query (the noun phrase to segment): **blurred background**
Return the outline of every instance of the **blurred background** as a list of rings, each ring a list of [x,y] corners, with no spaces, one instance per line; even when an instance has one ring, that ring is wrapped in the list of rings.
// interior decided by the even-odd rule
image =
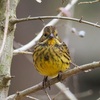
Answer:
[[[99,61],[100,59],[100,45],[99,47],[100,39],[100,29],[95,27],[76,22],[62,20],[55,25],[62,40],[66,42],[66,44],[68,44],[73,62],[77,64],[78,65],[80,65],[88,63],[95,61]],[[64,81],[63,82],[77,97],[80,100],[95,100],[100,97],[100,69],[95,69],[87,73],[83,72],[82,72],[77,75],[70,77]],[[18,91],[25,89],[34,85],[42,81],[43,80],[43,76],[42,76],[37,72],[33,66],[33,65],[24,55],[20,54],[15,56],[14,57],[12,63],[11,74],[16,77],[12,79],[10,89],[10,94],[16,93]],[[17,17],[20,18],[31,16],[44,16],[48,15],[49,16],[56,15],[58,14],[58,10],[60,7],[64,7],[69,1],[70,0],[65,0],[64,4],[63,5],[61,0],[42,0],[42,3],[38,3],[34,0],[20,0],[20,2],[17,8]],[[15,41],[24,45],[30,41],[35,37],[38,32],[40,32],[43,27],[43,22],[39,20],[33,20],[35,21],[30,21],[19,23],[18,22],[17,27],[15,35]],[[78,3],[76,3],[74,7],[69,12],[69,14],[73,15],[73,17],[78,18],[80,19],[83,15],[83,19],[92,22],[97,23],[97,21],[99,25],[100,21],[100,3],[98,2],[99,3],[90,4],[86,4],[78,5]],[[84,31],[86,33],[84,37],[82,38],[77,35],[76,34],[71,32],[73,27],[74,28],[76,29],[79,34],[80,31]],[[56,95],[59,91],[56,86],[52,86],[50,91],[47,89],[50,95]],[[38,98],[39,98],[40,95],[41,100],[45,100],[42,96],[46,94],[42,91],[41,91],[31,95]],[[44,20],[45,24],[49,22],[51,20]],[[88,0],[79,0],[79,2],[84,1],[90,1]],[[66,100],[66,97],[65,99],[64,95],[62,100]],[[24,100],[30,100],[26,98],[25,98]],[[31,55],[29,59],[32,59]],[[70,67],[73,68],[73,66]]]

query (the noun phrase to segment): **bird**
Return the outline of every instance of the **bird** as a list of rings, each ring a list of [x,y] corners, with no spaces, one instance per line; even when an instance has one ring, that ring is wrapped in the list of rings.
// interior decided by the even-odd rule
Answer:
[[[57,77],[59,78],[61,72],[62,73],[69,69],[71,61],[70,53],[67,45],[59,38],[58,33],[56,27],[51,25],[52,26],[46,26],[43,31],[43,34],[36,44],[33,48],[33,56],[32,54],[33,62],[34,66],[39,73],[44,76],[43,82],[43,86],[44,88],[47,81],[48,77],[54,78]]]

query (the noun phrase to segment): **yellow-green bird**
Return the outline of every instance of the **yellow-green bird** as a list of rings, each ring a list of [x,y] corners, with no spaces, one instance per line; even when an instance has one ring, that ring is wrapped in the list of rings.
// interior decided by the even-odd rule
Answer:
[[[57,30],[54,26],[48,26],[44,28],[43,34],[37,43],[33,48],[34,49],[33,52],[33,59],[34,65],[37,70],[40,74],[44,76],[44,81],[46,81],[48,76],[51,77],[55,77],[59,76],[59,73],[62,72],[66,71],[69,68],[71,60],[69,51],[67,45],[63,42],[61,40],[58,35]]]

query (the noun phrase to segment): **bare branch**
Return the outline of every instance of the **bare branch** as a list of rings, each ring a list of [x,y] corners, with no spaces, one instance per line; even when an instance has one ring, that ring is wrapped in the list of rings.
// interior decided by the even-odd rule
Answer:
[[[40,100],[36,98],[28,95],[26,97],[33,100]]]
[[[100,0],[95,0],[93,1],[81,2],[77,4],[91,4],[95,3],[100,2]]]
[[[63,83],[59,82],[55,84],[61,91],[69,100],[78,100],[75,96],[69,89],[69,88],[66,87]]]
[[[6,15],[5,24],[4,28],[5,26],[4,31],[4,35],[3,40],[0,51],[0,57],[1,57],[5,44],[7,36],[8,29],[9,19],[9,9],[10,3],[9,5],[10,1],[8,0],[7,0],[6,9],[6,13],[5,11]]]
[[[39,34],[36,36],[38,37],[36,37],[31,41],[22,47],[18,49],[14,50],[14,52],[24,51],[27,50],[33,46],[35,45],[33,44],[37,43],[35,42],[39,40],[42,35],[43,29],[45,28],[43,28]],[[73,6],[78,0],[72,0],[65,8],[66,10],[70,10]],[[58,19],[54,19],[50,21],[46,26],[53,25],[54,25],[60,20]],[[61,13],[60,13],[55,17],[60,16],[63,14]],[[13,20],[12,18],[12,24],[14,20],[17,20],[15,19]],[[40,18],[39,17],[39,19],[40,19]]]
[[[76,67],[72,69],[71,69],[66,72],[62,74],[62,80],[63,80],[71,76],[79,73],[82,72],[86,71],[86,70],[98,68],[100,67],[100,62],[98,62],[100,61],[91,63],[83,65],[82,65],[78,67]],[[26,89],[22,91],[19,91],[18,94],[20,95],[15,94],[11,95],[5,99],[8,100],[13,100],[13,99],[17,100],[17,95],[18,97],[18,98],[22,98],[26,96],[27,95],[32,94],[30,93],[34,93],[43,89],[43,87],[42,82],[36,85]],[[52,78],[54,79],[50,79],[49,82],[51,84],[46,84],[46,88],[47,87],[50,85],[52,85],[60,81],[56,78]]]
[[[34,53],[27,51],[20,51],[16,53],[15,51],[14,55],[19,54],[27,54],[32,55]]]
[[[40,19],[52,19],[53,18],[58,19],[69,20],[82,23],[89,25],[94,26],[98,28],[100,28],[100,25],[99,25],[96,23],[89,22],[81,19],[81,22],[80,19],[73,18],[69,17],[65,17],[55,16],[42,16],[40,17],[30,17],[22,19],[20,19],[21,21],[24,20],[28,19],[29,20],[38,19],[42,18]],[[39,40],[42,35],[44,27],[41,32],[36,36],[38,37],[36,37],[31,41],[29,43],[18,49],[14,50],[14,53],[18,53],[18,52],[26,50],[30,48],[35,45],[35,43]],[[47,23],[46,27],[48,25]]]
[[[20,22],[33,20],[46,19],[56,19],[69,20],[77,22],[82,23],[89,25],[94,26],[98,28],[100,28],[100,25],[96,24],[98,23],[94,23],[84,20],[82,20],[82,16],[80,19],[70,17],[66,17],[56,16],[39,16],[37,17],[30,17],[18,19],[14,20],[17,22]]]
[[[15,18],[10,20],[10,22],[14,24],[25,21],[34,20],[47,19],[54,19],[52,20],[45,26],[54,25],[59,21],[59,18],[42,18],[41,16],[39,17],[32,17],[28,16],[27,18],[15,19]],[[67,5],[66,6],[64,9],[69,10],[73,7],[73,5],[79,0],[71,0],[71,2]],[[58,17],[62,16],[62,12],[61,12],[56,16]],[[44,15],[44,17],[45,17],[45,16]]]
[[[44,89],[45,92],[49,100],[52,100],[50,96],[46,90]]]

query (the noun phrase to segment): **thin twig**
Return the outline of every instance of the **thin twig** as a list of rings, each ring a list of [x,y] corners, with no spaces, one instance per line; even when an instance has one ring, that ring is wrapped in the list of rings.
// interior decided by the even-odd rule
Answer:
[[[90,1],[84,2],[80,2],[77,4],[91,4],[95,3],[100,2],[100,0],[93,0],[95,1]]]
[[[44,89],[45,92],[49,100],[52,100],[50,96],[46,90]]]
[[[27,54],[32,55],[34,53],[27,51],[19,51],[17,54],[15,51],[14,55],[19,54]]]
[[[100,67],[100,62],[98,62],[100,61],[91,63],[83,65],[82,65],[78,67],[76,67],[67,71],[68,72],[62,73],[62,80],[63,80],[71,76],[79,73],[80,72],[84,72],[86,70],[98,68]],[[42,82],[36,85],[26,89],[22,91],[19,91],[18,99],[20,96],[20,98],[25,97],[25,96],[30,94],[33,93],[34,93],[43,89],[43,87]],[[49,80],[49,84],[46,84],[46,88],[47,87],[56,83],[59,82],[58,78],[54,78]],[[10,96],[5,99],[7,100],[11,100],[15,98],[17,98],[17,94],[12,94],[14,95],[10,95]]]
[[[34,100],[40,100],[36,98],[28,95],[26,97],[31,99]]]
[[[78,100],[75,96],[69,89],[69,88],[66,87],[63,83],[59,82],[55,84],[62,92],[69,100]]]
[[[51,100],[54,100],[63,92],[61,91],[59,92],[51,98],[53,99]]]
[[[6,41],[8,29],[9,19],[9,14],[10,2],[11,1],[7,0],[6,9],[6,13],[5,11],[6,15],[5,24],[4,28],[5,26],[4,31],[4,35],[1,47],[0,52],[0,58],[2,54],[2,52],[3,52]]]

